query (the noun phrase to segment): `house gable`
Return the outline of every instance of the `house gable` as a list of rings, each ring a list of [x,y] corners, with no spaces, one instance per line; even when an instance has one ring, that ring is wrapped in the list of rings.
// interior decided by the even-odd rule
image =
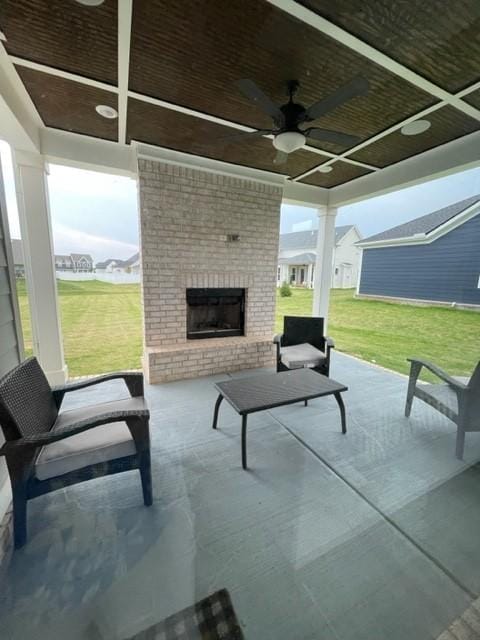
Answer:
[[[480,213],[480,196],[476,196],[409,222],[368,238],[358,243],[362,248],[397,246],[417,244],[428,244],[448,233]]]
[[[480,273],[480,216],[476,215],[428,243],[414,244],[383,247],[369,247],[364,249],[359,290],[360,294],[430,301],[451,302],[480,305],[480,295],[479,281]]]

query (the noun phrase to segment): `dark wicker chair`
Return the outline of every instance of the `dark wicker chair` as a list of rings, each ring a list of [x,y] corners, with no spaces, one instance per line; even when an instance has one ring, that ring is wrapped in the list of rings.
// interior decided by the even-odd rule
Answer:
[[[152,505],[149,423],[149,412],[143,397],[143,375],[139,373],[115,373],[51,388],[36,358],[28,358],[0,380],[0,424],[6,441],[0,450],[0,454],[5,456],[12,486],[15,548],[23,547],[27,538],[27,501],[48,492],[83,481],[128,470],[139,469],[145,506]],[[120,378],[124,380],[130,393],[130,398],[60,412],[64,394],[106,381]]]
[[[470,378],[459,378],[453,377],[435,365],[427,361],[413,358],[409,359],[411,366],[405,410],[405,416],[410,417],[413,398],[417,397],[425,402],[453,421],[457,426],[456,451],[457,458],[462,459],[464,451],[465,432],[480,431],[480,361]],[[430,384],[418,383],[418,378],[423,366],[430,371],[447,384]]]
[[[275,336],[277,372],[286,371],[296,368],[308,367],[319,373],[328,376],[330,365],[330,352],[334,345],[334,341],[330,338],[324,336],[324,319],[320,317],[310,317],[284,316],[284,334]],[[298,347],[303,345],[312,346],[315,350],[299,348],[291,351],[289,347]],[[315,353],[316,350],[322,353]]]

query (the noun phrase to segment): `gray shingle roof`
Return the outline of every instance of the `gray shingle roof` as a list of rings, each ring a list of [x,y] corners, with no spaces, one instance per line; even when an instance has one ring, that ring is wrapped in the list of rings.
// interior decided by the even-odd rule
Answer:
[[[289,250],[295,250],[316,249],[318,230],[308,230],[304,231],[294,232],[280,235],[280,251]],[[335,243],[338,244],[343,237],[354,225],[343,225],[335,228]]]
[[[476,195],[423,216],[412,220],[387,230],[364,239],[357,243],[360,245],[370,242],[412,237],[418,234],[428,234],[452,218],[458,215],[476,203],[480,203],[480,195]]]
[[[87,260],[88,262],[93,263],[93,261],[92,257],[88,254],[79,254],[73,253],[71,254],[72,260],[74,260],[76,262],[83,258]]]
[[[301,265],[314,264],[316,260],[316,254],[308,252],[309,253],[304,253],[298,254],[288,258],[279,258],[279,264]]]
[[[102,269],[107,267],[110,263],[114,262],[116,267],[127,267],[135,263],[139,258],[139,251],[126,260],[118,259],[109,259],[96,263],[96,268]]]

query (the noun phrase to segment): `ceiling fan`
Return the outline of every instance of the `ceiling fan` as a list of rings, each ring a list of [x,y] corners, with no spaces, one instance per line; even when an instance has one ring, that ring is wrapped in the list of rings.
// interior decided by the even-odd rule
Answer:
[[[254,137],[273,134],[273,145],[278,152],[274,162],[278,164],[286,163],[289,154],[303,147],[308,138],[337,144],[346,147],[350,147],[361,141],[358,137],[336,131],[315,127],[300,128],[300,126],[311,122],[323,116],[352,98],[366,94],[370,88],[367,80],[361,76],[357,76],[332,94],[307,108],[293,100],[299,89],[299,82],[295,80],[287,82],[288,102],[278,107],[251,79],[243,79],[237,82],[237,86],[244,95],[255,103],[272,118],[274,126],[272,129],[264,129],[252,132],[243,132],[237,135]]]

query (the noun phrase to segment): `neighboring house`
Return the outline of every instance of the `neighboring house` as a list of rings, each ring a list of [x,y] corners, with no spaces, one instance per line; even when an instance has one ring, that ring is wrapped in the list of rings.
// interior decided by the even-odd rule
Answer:
[[[284,234],[280,235],[279,257],[277,272],[277,287],[286,282],[298,286],[313,287],[318,230],[309,230]],[[332,273],[332,288],[350,288],[355,286],[358,278],[359,261],[361,252],[355,243],[362,238],[354,225],[348,225],[335,228],[335,243]]]
[[[96,263],[95,269],[97,273],[140,273],[140,258],[138,252],[126,260],[116,259],[108,259],[104,261]]]
[[[23,249],[23,245],[21,239],[11,239],[12,252],[14,265],[15,278],[24,278],[25,276],[24,256]]]
[[[73,271],[73,261],[71,255],[55,255],[55,271]]]
[[[480,194],[365,239],[357,244],[364,249],[357,292],[364,295],[412,300],[480,305]]]
[[[55,270],[58,271],[81,272],[93,272],[93,258],[88,254],[71,254],[69,255],[55,255]]]
[[[71,257],[73,265],[73,270],[76,272],[93,272],[93,261],[92,257],[88,254],[71,254]]]

